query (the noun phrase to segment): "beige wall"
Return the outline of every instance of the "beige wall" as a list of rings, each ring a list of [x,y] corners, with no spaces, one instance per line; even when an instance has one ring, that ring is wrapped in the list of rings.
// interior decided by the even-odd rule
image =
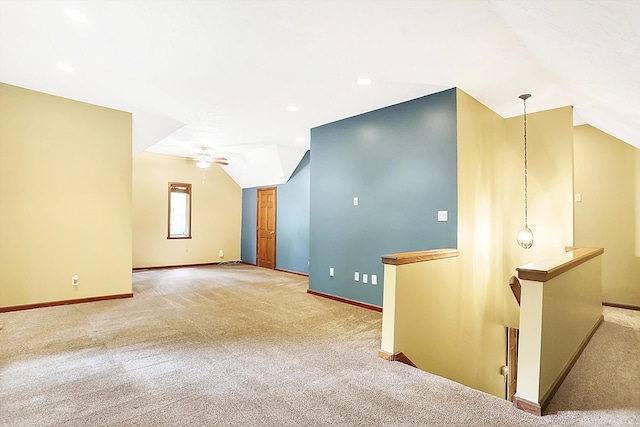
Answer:
[[[534,230],[535,242],[532,249],[525,250],[517,246],[515,235],[524,226],[523,199],[523,150],[522,117],[504,119],[458,89],[458,246],[460,258],[427,262],[428,266],[401,266],[396,269],[395,351],[401,351],[423,369],[443,375],[469,386],[500,397],[505,397],[505,383],[499,369],[506,363],[506,325],[519,326],[519,309],[508,287],[508,279],[519,265],[545,257],[573,243],[573,206],[572,201],[573,179],[573,134],[572,111],[570,107],[528,115],[529,167],[529,225]]]
[[[640,306],[640,244],[637,237],[640,230],[640,167],[638,161],[640,157],[640,150],[588,125],[575,127],[574,145],[575,153],[575,193],[581,194],[582,202],[575,203],[575,242],[577,246],[606,248],[603,257],[603,300],[607,302],[636,306]]]
[[[543,284],[542,326],[540,395],[544,396],[572,357],[576,354],[582,342],[599,320],[602,315],[602,291],[601,280],[602,262],[601,257],[597,257]]]
[[[5,307],[93,297],[131,293],[131,114],[57,97],[0,83],[0,235],[0,306]],[[71,286],[71,277],[78,274],[79,286]]]
[[[510,213],[505,215],[504,228],[503,251],[505,262],[502,283],[516,273],[515,268],[523,264],[546,258],[567,246],[572,246],[574,242],[573,235],[573,116],[572,107],[565,107],[527,115],[527,128],[529,175],[528,184],[528,223],[534,234],[534,243],[532,248],[525,250],[517,245],[516,233],[523,228],[524,217],[523,136],[523,116],[506,119],[504,147],[505,157],[505,170],[502,178],[504,183],[504,199],[502,209]],[[508,291],[505,306],[505,324],[518,328],[519,311],[512,295]],[[529,104],[535,101],[531,97]]]
[[[516,242],[516,234],[523,226],[524,207],[523,148],[523,116],[505,119],[505,159],[506,169],[503,177],[505,185],[504,209],[512,211],[506,217],[505,229],[506,233],[504,241],[507,259],[507,268],[510,272],[519,265],[544,258],[573,243],[573,115],[571,106],[527,115],[529,179],[528,184],[529,226],[533,231],[535,240],[532,248],[527,250],[520,248]]]
[[[517,396],[531,402],[542,403],[554,383],[580,348],[583,341],[598,323],[602,314],[601,297],[602,256],[597,256],[546,282],[522,280],[522,302],[518,368],[518,379]],[[550,265],[560,265],[571,256],[564,253],[555,258],[558,262],[540,263]],[[542,266],[541,270],[548,269]]]
[[[461,293],[461,319],[468,329],[460,332],[467,335],[468,349],[475,357],[477,365],[469,374],[480,389],[499,396],[504,396],[504,383],[499,371],[506,358],[506,340],[504,326],[519,327],[519,308],[508,286],[508,281],[519,265],[546,257],[573,242],[572,211],[573,165],[572,109],[568,107],[531,114],[527,117],[529,183],[529,227],[533,230],[535,239],[533,247],[525,251],[516,244],[516,234],[524,225],[523,121],[521,116],[507,119],[502,118],[463,92],[458,90],[458,246],[460,252],[463,286],[465,291]]]
[[[460,345],[458,357],[463,356],[465,360],[458,362],[465,375],[462,383],[500,397],[505,396],[505,384],[499,370],[506,362],[506,336],[503,319],[505,295],[508,290],[507,283],[503,275],[505,258],[503,241],[509,237],[512,231],[504,224],[510,217],[518,214],[507,208],[510,204],[504,194],[504,178],[508,153],[505,149],[505,130],[504,119],[475,100],[459,89],[457,100],[458,116],[458,248],[460,252],[460,287],[456,290],[458,303],[456,308],[458,328],[452,331]],[[443,306],[440,310],[445,311],[449,309]]]
[[[474,326],[461,322],[463,305],[458,303],[465,290],[460,278],[460,257],[454,257],[417,263],[396,266],[396,311],[394,343],[395,347],[393,353],[402,352],[418,367],[427,371],[476,388],[481,388],[475,381],[477,376],[473,374],[477,369],[476,361],[470,360],[468,350],[473,350],[475,346],[470,336],[473,332]],[[464,333],[451,333],[463,325]],[[385,269],[385,289],[388,283]]]
[[[133,165],[133,268],[160,266],[183,265],[240,260],[240,243],[242,190],[219,166],[214,165],[204,170],[198,168],[192,160],[172,156],[143,152],[134,158]],[[167,239],[168,203],[168,182],[192,183],[192,239]],[[221,249],[224,253],[224,258],[218,257]]]

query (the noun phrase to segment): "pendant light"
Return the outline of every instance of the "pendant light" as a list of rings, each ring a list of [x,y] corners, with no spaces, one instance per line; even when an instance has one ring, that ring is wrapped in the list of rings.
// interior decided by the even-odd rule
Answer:
[[[523,100],[524,112],[524,186],[524,228],[517,233],[517,241],[520,246],[525,249],[528,249],[532,247],[534,240],[533,234],[531,230],[528,226],[528,174],[527,151],[527,132],[526,109],[526,100],[532,96],[529,94],[523,94],[518,97]]]

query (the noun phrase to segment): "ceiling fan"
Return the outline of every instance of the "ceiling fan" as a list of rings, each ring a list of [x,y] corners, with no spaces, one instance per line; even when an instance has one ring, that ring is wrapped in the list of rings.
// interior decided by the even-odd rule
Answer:
[[[196,166],[203,169],[207,168],[213,163],[225,166],[229,164],[227,157],[213,157],[206,151],[208,147],[202,146],[201,151],[198,155],[194,160],[196,161]]]

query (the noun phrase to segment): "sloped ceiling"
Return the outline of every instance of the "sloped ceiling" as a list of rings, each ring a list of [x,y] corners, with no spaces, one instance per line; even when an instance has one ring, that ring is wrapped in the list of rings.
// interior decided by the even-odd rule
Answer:
[[[576,123],[587,123],[640,148],[640,1],[632,0],[397,0],[393,1],[371,0],[96,0],[90,1],[0,0],[0,82],[134,113],[134,153],[144,150],[193,158],[203,146],[231,161],[224,169],[242,188],[286,182],[309,146],[309,131],[312,127],[457,86],[505,118],[523,113],[519,94],[533,93],[527,104],[529,113],[573,104]],[[75,8],[86,15],[87,22],[76,22],[64,15],[64,8]],[[73,65],[75,73],[58,70],[56,63]],[[355,83],[362,76],[374,80],[366,87]],[[289,105],[297,105],[298,111],[286,110]]]

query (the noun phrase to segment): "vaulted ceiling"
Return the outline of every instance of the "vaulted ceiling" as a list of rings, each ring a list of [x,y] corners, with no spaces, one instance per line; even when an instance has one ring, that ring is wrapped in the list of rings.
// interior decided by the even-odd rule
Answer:
[[[286,182],[309,145],[309,128],[453,87],[459,87],[505,118],[523,113],[518,94],[533,93],[527,104],[529,113],[573,104],[576,124],[587,123],[640,148],[640,1],[634,0],[137,0],[52,1],[48,0],[0,0],[0,82],[134,113],[134,155],[144,150],[193,158],[204,147],[213,154],[227,157],[231,163],[223,168],[242,188]],[[71,7],[85,15],[86,23],[70,19],[64,11]],[[355,82],[363,76],[372,80],[370,85],[360,85]],[[56,64],[67,64],[76,71],[62,71]]]

